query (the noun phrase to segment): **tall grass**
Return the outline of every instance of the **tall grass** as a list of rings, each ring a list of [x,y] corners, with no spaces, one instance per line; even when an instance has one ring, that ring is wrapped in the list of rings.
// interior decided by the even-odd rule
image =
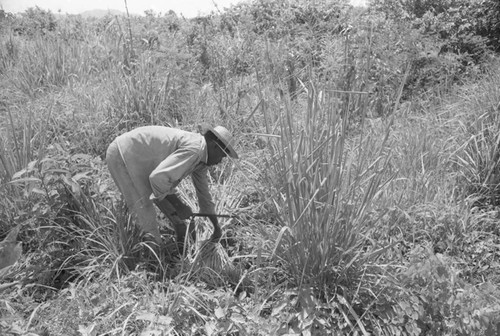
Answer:
[[[434,111],[418,111],[422,114],[396,118],[390,138],[393,158],[390,169],[395,176],[395,180],[387,189],[387,198],[392,201],[393,205],[404,209],[417,204],[430,203],[435,201],[444,202],[452,196],[453,190],[454,176],[450,173],[453,155],[457,148],[457,144],[451,120],[446,115],[441,116]]]
[[[50,38],[44,38],[40,36],[28,42],[16,41],[21,45],[18,59],[14,68],[9,71],[11,84],[21,92],[29,97],[33,97],[42,90],[66,85],[72,78],[72,76],[83,77],[89,69],[88,64],[89,59],[85,62],[79,61],[79,57],[84,51],[81,45],[74,42],[66,42],[56,37]]]
[[[28,178],[21,183],[25,189],[19,188],[10,184],[13,178],[21,176],[23,171],[37,169],[40,161],[44,158],[49,141],[47,132],[53,106],[53,102],[50,102],[48,106],[43,106],[46,111],[45,119],[40,115],[34,106],[26,113],[21,113],[18,108],[12,108],[5,103],[6,120],[0,123],[0,214],[2,218],[0,224],[8,226],[14,226],[17,222],[26,217],[24,197],[26,196],[26,190],[31,190],[34,186],[33,181]]]
[[[498,75],[469,91],[449,112],[413,111],[408,115],[394,114],[394,120],[364,120],[365,115],[386,115],[400,92],[393,94],[405,55],[398,51],[401,34],[388,28],[393,39],[375,29],[366,35],[347,30],[341,35],[328,37],[321,49],[319,65],[306,64],[307,34],[292,41],[273,41],[252,32],[250,20],[233,35],[221,31],[217,19],[210,22],[185,21],[179,29],[171,32],[160,18],[147,20],[158,27],[161,46],[141,48],[139,43],[143,20],[130,17],[127,23],[116,17],[88,22],[73,18],[45,35],[6,35],[0,38],[0,80],[7,100],[0,116],[0,230],[21,222],[21,236],[26,250],[16,278],[34,282],[33,287],[55,286],[53,279],[36,278],[36,270],[64,281],[63,272],[76,280],[47,305],[8,306],[20,316],[31,309],[58,334],[79,333],[190,334],[280,334],[354,332],[388,334],[416,334],[417,321],[437,332],[444,324],[464,320],[466,315],[447,314],[446,307],[464,308],[472,313],[487,300],[471,305],[477,294],[461,295],[483,278],[496,279],[496,210],[477,215],[459,201],[455,177],[460,175],[461,190],[483,198],[485,205],[494,204],[498,190]],[[109,141],[121,131],[143,124],[157,124],[174,119],[182,129],[194,130],[199,122],[223,123],[240,137],[241,160],[210,169],[211,185],[218,213],[239,213],[238,220],[220,220],[224,233],[233,232],[238,244],[227,249],[236,270],[233,279],[207,269],[204,275],[195,268],[197,250],[191,249],[192,265],[173,263],[167,250],[159,252],[138,232],[119,201],[111,205],[106,183],[111,181],[103,164],[92,155],[103,153]],[[376,265],[378,253],[388,251],[383,263],[396,263],[398,271],[385,277],[378,271],[393,269]],[[189,182],[181,187],[192,208],[196,209],[194,190]],[[200,239],[210,235],[210,222],[199,219]],[[387,251],[383,246],[396,241],[401,243]],[[450,256],[436,259],[432,255],[439,252]],[[18,289],[10,295],[19,303]],[[463,276],[478,280],[456,281]],[[72,155],[83,151],[93,156]],[[262,179],[266,172],[275,179]],[[373,41],[385,40],[378,48]],[[269,150],[271,159],[262,163]]]
[[[366,145],[374,140],[369,138],[361,138],[357,144],[350,139],[349,114],[341,108],[336,92],[320,91],[312,83],[307,91],[307,105],[304,112],[293,110],[289,104],[280,116],[280,140],[275,149],[274,164],[268,165],[278,178],[277,186],[281,186],[276,202],[281,208],[286,223],[277,242],[277,255],[285,265],[289,272],[291,281],[297,286],[316,285],[320,288],[327,289],[337,285],[349,287],[353,286],[361,275],[361,267],[369,258],[369,253],[362,252],[367,248],[364,236],[369,230],[371,206],[379,191],[388,180],[383,174],[389,158],[386,152],[385,141],[379,144],[379,148],[372,148],[378,152],[373,161],[367,161],[370,156],[365,153]]]
[[[460,185],[464,193],[474,199],[473,203],[481,207],[496,206],[500,204],[500,199],[497,195],[500,191],[500,177],[498,171],[500,167],[500,91],[500,74],[497,70],[487,71],[487,77],[475,86],[463,88],[459,94],[463,103],[457,107],[456,113],[460,116],[460,131],[457,140],[462,146],[456,153],[455,161],[460,168]],[[493,64],[493,69],[498,68],[498,60]]]

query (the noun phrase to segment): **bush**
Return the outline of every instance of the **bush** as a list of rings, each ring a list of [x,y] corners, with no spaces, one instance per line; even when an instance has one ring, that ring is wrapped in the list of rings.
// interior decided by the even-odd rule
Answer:
[[[493,285],[486,283],[478,287],[468,285],[459,279],[457,270],[453,267],[454,261],[441,255],[436,255],[423,251],[418,251],[418,258],[411,262],[409,268],[394,279],[399,284],[399,288],[392,286],[388,287],[380,296],[376,306],[370,313],[377,317],[370,320],[376,324],[372,327],[382,335],[473,335],[496,335],[497,326],[499,319],[500,302],[498,298],[499,292]]]
[[[40,8],[38,6],[29,8],[24,12],[20,14],[21,16],[20,20],[15,20],[14,26],[13,28],[15,33],[21,35],[26,35],[31,36],[39,34],[45,35],[45,34],[56,31],[57,26],[57,22],[55,17],[50,10],[45,10]]]
[[[452,52],[458,54],[466,53],[471,56],[476,63],[480,61],[487,48],[498,50],[499,46],[500,18],[500,4],[494,0],[469,1],[465,0],[448,0],[444,1],[428,0],[412,0],[397,2],[390,0],[373,0],[370,5],[384,12],[390,17],[396,20],[402,20],[421,30],[426,35],[436,35],[441,41],[442,45],[441,52]]]

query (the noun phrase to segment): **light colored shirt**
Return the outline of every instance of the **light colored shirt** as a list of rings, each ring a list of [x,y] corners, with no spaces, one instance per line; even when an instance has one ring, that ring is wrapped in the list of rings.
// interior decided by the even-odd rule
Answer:
[[[177,185],[187,176],[191,175],[193,184],[196,190],[200,212],[214,214],[215,206],[209,191],[207,171],[207,146],[204,137],[200,134],[162,126],[143,126],[135,129],[120,136],[115,140],[118,146],[126,167],[134,183],[150,183],[152,193],[150,198],[161,200],[170,194],[175,194]]]

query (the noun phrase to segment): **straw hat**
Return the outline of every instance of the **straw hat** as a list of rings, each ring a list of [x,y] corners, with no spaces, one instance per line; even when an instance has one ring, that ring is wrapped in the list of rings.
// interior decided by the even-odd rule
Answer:
[[[217,126],[215,127],[208,127],[207,130],[211,132],[224,144],[226,149],[225,149],[229,156],[235,159],[238,159],[238,156],[232,145],[235,143],[234,139],[232,135],[229,130],[222,126]]]

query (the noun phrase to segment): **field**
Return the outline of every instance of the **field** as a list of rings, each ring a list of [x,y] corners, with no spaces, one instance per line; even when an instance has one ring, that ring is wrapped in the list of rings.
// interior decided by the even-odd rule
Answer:
[[[418,2],[373,1],[368,8],[354,8],[341,0],[316,2],[275,0],[250,2],[204,17],[187,19],[173,13],[93,18],[55,14],[35,7],[18,16],[0,11],[0,238],[18,227],[23,254],[16,264],[0,272],[0,335],[497,335],[500,331],[500,80],[500,6],[494,1],[423,1],[435,11],[423,11]],[[166,249],[156,250],[135,225],[103,161],[108,145],[116,136],[141,125],[168,125],[195,132],[203,125],[224,125],[236,135],[239,160],[227,160],[210,170],[211,189],[219,213],[236,217],[221,219],[226,264],[212,265],[203,262],[207,252],[194,244],[181,259],[173,251],[173,232],[159,212]],[[180,189],[192,208],[198,208],[190,180],[183,182]],[[207,239],[212,225],[200,217],[195,221],[199,240]]]

